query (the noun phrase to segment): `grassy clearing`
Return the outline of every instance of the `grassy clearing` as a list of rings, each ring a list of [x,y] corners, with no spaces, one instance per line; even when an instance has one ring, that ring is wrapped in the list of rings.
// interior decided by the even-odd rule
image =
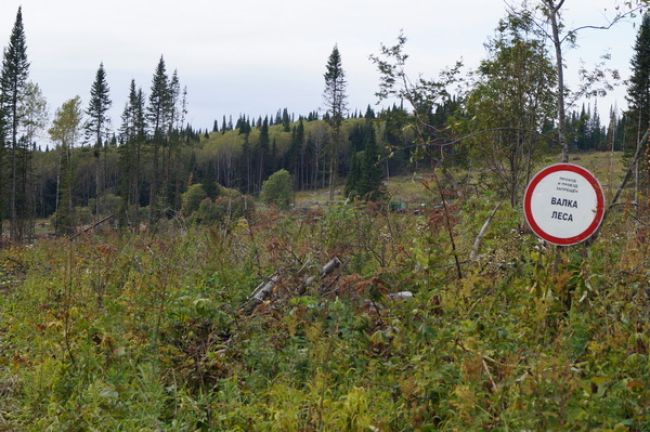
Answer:
[[[222,226],[179,228],[162,226],[157,236],[110,233],[80,237],[71,243],[63,239],[42,240],[32,246],[0,250],[0,430],[131,431],[288,431],[565,430],[638,431],[650,429],[650,310],[648,229],[630,218],[629,205],[620,207],[591,248],[549,249],[521,229],[521,209],[503,205],[489,231],[477,262],[467,262],[474,237],[497,199],[492,193],[470,194],[452,203],[454,229],[464,277],[458,281],[441,212],[434,207],[421,214],[387,212],[372,206],[339,204],[303,213],[261,209],[254,218]],[[248,314],[243,306],[256,285],[275,272],[282,275],[271,297]],[[343,267],[323,280],[318,279],[319,267],[334,255],[342,259]],[[602,177],[603,155],[589,155],[579,161]],[[404,177],[404,187],[397,190],[418,195],[417,185]],[[408,300],[393,300],[389,294],[409,290],[414,296]],[[316,282],[302,290],[307,275],[316,275]]]
[[[624,164],[622,152],[611,153],[607,152],[590,152],[572,155],[570,162],[583,166],[593,172],[599,180],[604,189],[607,199],[611,197],[620,183],[624,174]],[[395,176],[384,182],[389,197],[395,201],[404,201],[409,208],[418,208],[422,204],[430,203],[432,199],[431,194],[423,185],[423,181],[432,182],[433,178],[429,171],[424,171],[409,175]],[[329,190],[325,188],[316,190],[297,192],[295,196],[295,205],[299,208],[312,208],[327,205],[329,197]],[[558,162],[557,154],[546,158],[539,162],[537,169]],[[337,200],[342,200],[344,196],[344,187],[337,187],[336,192]],[[453,175],[460,179],[466,175],[465,171],[454,170]],[[473,173],[472,182],[476,183],[480,182],[478,173]]]

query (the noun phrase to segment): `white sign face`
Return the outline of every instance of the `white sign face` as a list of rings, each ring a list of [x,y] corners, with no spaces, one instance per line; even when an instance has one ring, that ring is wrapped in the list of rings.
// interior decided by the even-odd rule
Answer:
[[[534,176],[529,184],[524,197],[524,208],[527,222],[536,235],[554,244],[561,245],[572,245],[585,240],[596,232],[604,214],[604,200],[602,190],[596,178],[587,170],[576,165],[568,164],[555,164],[544,169]]]

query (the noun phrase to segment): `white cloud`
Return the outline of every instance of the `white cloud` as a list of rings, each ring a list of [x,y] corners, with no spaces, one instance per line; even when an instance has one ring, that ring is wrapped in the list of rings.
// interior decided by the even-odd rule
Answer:
[[[113,122],[117,124],[132,77],[147,91],[159,55],[164,53],[169,69],[178,68],[181,79],[189,91],[190,119],[196,127],[210,127],[213,119],[241,112],[253,114],[274,113],[277,108],[287,106],[292,112],[305,113],[321,105],[324,65],[334,43],[338,43],[349,82],[350,107],[362,109],[375,101],[377,74],[367,55],[378,51],[380,42],[391,43],[402,28],[409,38],[410,70],[432,76],[462,57],[468,66],[476,66],[484,54],[483,44],[505,12],[505,4],[500,0],[476,0],[468,2],[453,2],[438,0],[352,0],[346,1],[280,0],[274,1],[242,0],[235,2],[200,0],[177,1],[169,0],[116,0],[109,2],[90,0],[4,0],[0,5],[0,45],[6,44],[19,4],[23,6],[32,78],[40,84],[53,110],[65,100],[78,94],[85,99],[100,61],[105,63],[114,101]],[[612,52],[612,63],[626,77],[635,33],[630,24],[622,24],[607,32],[587,31],[580,35],[578,48],[567,53],[570,82],[575,76],[578,56],[592,63],[607,48]],[[613,2],[605,0],[567,0],[566,19],[571,26],[604,21],[602,9]],[[619,108],[624,106],[622,91],[618,91]],[[598,102],[602,107],[610,104],[609,100]]]

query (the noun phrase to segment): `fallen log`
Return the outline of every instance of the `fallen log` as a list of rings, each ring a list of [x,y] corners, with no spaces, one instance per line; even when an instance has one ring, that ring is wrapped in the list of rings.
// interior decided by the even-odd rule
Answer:
[[[271,296],[273,289],[282,277],[280,271],[273,274],[266,280],[260,283],[251,294],[244,305],[245,312],[249,314],[253,311],[255,307]],[[320,273],[320,278],[323,278],[337,269],[341,264],[339,257],[335,257],[322,266]],[[301,285],[297,291],[301,296],[306,290],[315,280],[317,276],[310,276],[303,279]]]
[[[338,257],[334,257],[322,267],[320,273],[320,277],[322,278],[331,273],[335,270],[341,265],[341,261]],[[305,291],[307,287],[313,283],[317,276],[313,276],[306,277],[303,281],[302,285],[299,290],[301,294]]]
[[[112,213],[111,215],[85,228],[73,235],[69,237],[69,241],[71,241],[75,239],[81,235],[89,231],[106,222],[113,218],[114,216]]]

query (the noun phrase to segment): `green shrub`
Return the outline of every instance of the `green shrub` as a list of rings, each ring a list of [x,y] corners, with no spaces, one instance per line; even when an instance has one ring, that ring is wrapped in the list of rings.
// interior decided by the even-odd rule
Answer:
[[[282,169],[273,174],[263,183],[261,193],[261,198],[265,203],[274,205],[282,209],[287,209],[291,205],[293,193],[292,178],[288,170]]]
[[[213,200],[206,196],[200,203],[197,210],[193,214],[193,221],[200,223],[212,223],[216,221],[218,217],[216,211],[216,207]]]
[[[181,195],[182,207],[182,212],[183,216],[188,217],[197,210],[202,202],[207,196],[207,194],[203,187],[203,185],[199,183],[200,184],[194,184],[189,187],[188,190]]]
[[[242,195],[237,189],[232,188],[228,188],[219,184],[220,183],[216,183],[217,187],[217,197],[225,197],[236,198]]]
[[[216,213],[218,221],[235,220],[244,217],[251,218],[255,211],[254,199],[250,196],[246,195],[240,195],[236,197],[221,196],[215,200]]]
[[[76,220],[77,225],[85,225],[90,224],[93,220],[92,210],[88,207],[83,207],[77,206],[74,210],[74,216]]]
[[[104,193],[99,199],[98,208],[97,210],[99,214],[104,215],[114,215],[118,214],[122,204],[122,198],[114,194],[110,193]],[[96,198],[92,198],[88,200],[88,206],[94,213],[96,206]]]

